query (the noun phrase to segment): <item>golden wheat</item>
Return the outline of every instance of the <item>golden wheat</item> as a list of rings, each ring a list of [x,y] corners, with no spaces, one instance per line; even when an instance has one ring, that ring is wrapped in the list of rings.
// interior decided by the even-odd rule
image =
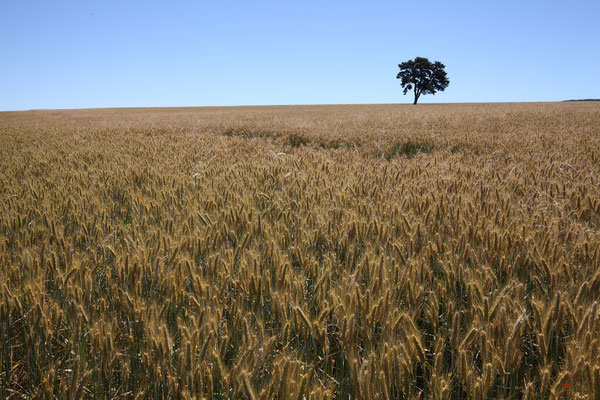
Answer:
[[[600,398],[600,139],[600,106],[594,103],[320,106],[177,109],[123,109],[0,113],[0,396],[8,398],[339,398],[375,399]]]

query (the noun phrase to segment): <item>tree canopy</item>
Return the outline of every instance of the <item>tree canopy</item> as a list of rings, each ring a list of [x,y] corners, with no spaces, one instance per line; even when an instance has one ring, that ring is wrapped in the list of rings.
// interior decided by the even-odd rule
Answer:
[[[419,97],[423,94],[434,94],[438,91],[444,91],[449,84],[447,74],[444,69],[445,65],[438,61],[432,63],[427,58],[417,57],[413,60],[406,61],[398,65],[401,71],[397,74],[397,79],[401,79],[401,84],[404,89],[403,93],[406,95],[408,91],[414,90],[414,100],[413,104],[417,104]]]

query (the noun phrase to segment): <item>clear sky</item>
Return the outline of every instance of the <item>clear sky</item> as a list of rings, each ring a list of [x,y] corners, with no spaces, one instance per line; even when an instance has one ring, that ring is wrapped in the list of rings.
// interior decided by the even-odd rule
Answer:
[[[492,1],[324,1],[127,1],[96,0],[58,1],[0,0],[0,110],[55,108],[285,104],[411,103],[411,95],[403,96],[397,77],[398,63],[419,56],[444,63],[451,83],[445,92],[421,97],[420,102],[552,101],[579,98],[600,98],[600,0]]]

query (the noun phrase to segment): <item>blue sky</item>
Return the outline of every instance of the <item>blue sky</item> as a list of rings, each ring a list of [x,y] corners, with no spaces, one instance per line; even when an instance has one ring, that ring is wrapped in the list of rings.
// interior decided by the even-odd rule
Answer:
[[[129,107],[134,106],[190,106],[279,104],[411,103],[411,95],[404,96],[396,76],[399,62],[421,56],[444,63],[451,83],[446,92],[421,97],[420,102],[552,101],[576,98],[600,98],[600,1],[379,1],[162,1],[48,1],[0,0],[0,110],[45,108]]]

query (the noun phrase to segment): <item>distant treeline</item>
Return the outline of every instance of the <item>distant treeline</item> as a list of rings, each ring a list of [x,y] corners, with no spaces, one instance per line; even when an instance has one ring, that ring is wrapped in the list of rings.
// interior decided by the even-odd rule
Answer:
[[[600,101],[600,99],[573,99],[571,100],[564,100],[568,102],[583,101]]]

